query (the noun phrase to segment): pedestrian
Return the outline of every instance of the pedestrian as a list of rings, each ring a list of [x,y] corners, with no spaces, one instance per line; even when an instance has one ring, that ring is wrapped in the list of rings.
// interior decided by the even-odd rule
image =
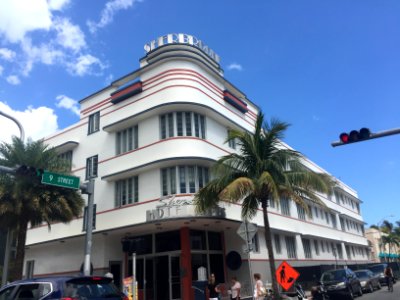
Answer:
[[[236,276],[233,276],[231,280],[231,285],[232,283],[231,290],[231,300],[240,300],[240,293],[241,285],[239,281],[238,281]]]
[[[219,289],[217,281],[216,283],[215,274],[213,273],[211,273],[209,277],[208,283],[207,287],[209,296],[209,300],[218,300],[219,298],[219,294],[220,290]]]
[[[261,276],[259,273],[255,273],[254,276],[255,283],[254,288],[254,299],[257,300],[263,300],[265,296],[264,290],[265,290],[263,283],[261,280]]]
[[[393,280],[394,276],[392,268],[388,265],[387,266],[384,271],[384,274],[388,288],[389,291],[392,284],[393,284]]]

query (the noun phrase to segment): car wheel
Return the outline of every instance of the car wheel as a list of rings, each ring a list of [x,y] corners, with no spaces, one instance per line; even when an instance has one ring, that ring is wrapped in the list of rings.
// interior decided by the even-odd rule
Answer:
[[[374,290],[374,288],[371,282],[370,284],[369,282],[368,290],[371,294]]]
[[[353,292],[351,288],[349,286],[348,291],[348,298],[349,300],[353,300],[354,298]]]
[[[359,285],[359,287],[358,296],[362,296],[363,294],[363,293],[361,285]]]

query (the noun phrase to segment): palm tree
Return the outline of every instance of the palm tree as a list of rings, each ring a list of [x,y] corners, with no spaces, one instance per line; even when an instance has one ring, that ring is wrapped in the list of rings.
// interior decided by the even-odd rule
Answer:
[[[269,201],[278,201],[282,196],[294,201],[305,209],[309,213],[307,201],[315,202],[321,205],[326,206],[315,192],[329,193],[333,184],[329,176],[313,172],[302,164],[302,156],[299,152],[286,148],[280,141],[289,125],[274,119],[269,124],[265,122],[263,115],[260,111],[256,120],[254,133],[244,132],[236,130],[231,130],[226,142],[235,140],[240,149],[239,153],[233,153],[220,158],[213,168],[215,177],[208,184],[195,195],[195,203],[197,212],[201,213],[216,206],[220,200],[235,203],[241,203],[241,215],[244,220],[250,219],[255,216],[261,204],[264,223],[264,231],[270,264],[270,268],[273,288],[275,295],[279,295],[275,273],[276,269],[271,237],[271,231],[268,214]]]
[[[390,257],[392,248],[393,246],[397,246],[397,250],[400,245],[400,228],[395,226],[394,224],[386,220],[383,220],[381,228],[382,232],[386,233],[386,235],[381,237],[381,242],[383,246],[388,245],[389,254],[388,257],[388,261],[390,261]],[[396,221],[397,226],[399,226],[400,222]]]
[[[391,255],[392,246],[396,246],[399,247],[400,245],[400,240],[398,236],[394,233],[389,233],[388,235],[382,236],[382,242],[383,246],[388,245],[388,261],[390,261]]]
[[[0,226],[3,228],[9,228],[17,233],[16,237],[17,243],[16,257],[10,275],[12,279],[17,279],[22,278],[23,264],[25,253],[25,247],[28,224],[32,227],[46,222],[50,231],[52,222],[62,222],[66,223],[70,221],[81,214],[84,203],[83,199],[77,191],[70,189],[62,188],[41,184],[40,177],[29,172],[19,172],[18,170],[14,176],[0,173]],[[21,139],[14,137],[11,144],[5,143],[0,144],[0,164],[7,167],[26,166],[62,173],[68,173],[66,161],[59,158],[57,153],[54,148],[48,148],[43,141],[39,141],[24,143]]]

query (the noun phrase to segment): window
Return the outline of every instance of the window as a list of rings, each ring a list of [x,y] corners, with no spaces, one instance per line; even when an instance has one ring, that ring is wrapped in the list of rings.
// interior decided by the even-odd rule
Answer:
[[[268,199],[269,206],[272,208],[275,208],[275,200],[271,199]]]
[[[199,189],[203,187],[208,183],[209,179],[209,169],[206,167],[198,166],[192,165],[194,166],[185,166],[173,167],[161,169],[161,182],[162,194],[163,196],[172,194],[176,194],[178,190],[180,193],[196,193]]]
[[[296,258],[297,256],[296,249],[295,238],[290,236],[285,236],[285,241],[287,252],[287,257],[290,258]]]
[[[34,274],[34,260],[28,260],[30,261],[26,261],[26,278],[32,278]]]
[[[219,232],[215,232],[209,231],[207,233],[208,240],[208,244],[209,250],[221,250],[223,249],[222,242],[222,238],[220,233]]]
[[[274,238],[275,250],[277,254],[281,254],[282,250],[281,252],[281,247],[280,236],[278,234],[274,234]]]
[[[345,226],[344,219],[340,217],[340,222],[342,231],[345,231]]]
[[[314,246],[316,255],[319,255],[320,251],[319,250],[319,244],[317,240],[314,240]]]
[[[176,136],[195,136],[205,140],[205,117],[197,113],[191,112],[175,112],[166,114],[160,116],[160,135],[161,139],[164,139]]]
[[[280,200],[281,210],[282,214],[285,215],[290,216],[290,204],[289,199],[285,198],[281,198]]]
[[[256,233],[252,239],[252,248],[253,252],[257,252],[257,254],[260,250],[259,247],[259,243],[258,234]]]
[[[308,205],[309,213],[309,219],[312,220],[313,218],[313,213],[312,206],[310,205]]]
[[[348,259],[351,259],[350,247],[347,245],[345,246],[346,254]]]
[[[15,286],[11,286],[11,287],[6,288],[1,291],[0,295],[0,299],[2,300],[6,300],[11,299],[11,295],[13,291],[15,288]]]
[[[329,216],[328,212],[325,212],[325,218],[328,225],[330,223]]]
[[[122,153],[125,153],[138,148],[138,127],[137,125],[121,131],[120,131],[116,133],[116,154],[118,155]]]
[[[165,232],[155,234],[155,247],[156,252],[166,252],[180,250],[181,248],[180,238],[180,234],[179,230],[175,231]]]
[[[99,131],[100,123],[100,112],[96,112],[96,113],[89,115],[88,126],[88,134],[91,134],[95,132]]]
[[[310,240],[306,239],[302,239],[303,248],[304,250],[305,258],[312,258],[311,248],[310,244]]]
[[[314,207],[315,215],[316,218],[319,218],[319,214],[318,209],[317,207]]]
[[[98,176],[98,155],[97,155],[87,158],[86,165],[86,179],[88,179],[93,178]]]
[[[204,231],[194,230],[190,230],[190,242],[191,250],[205,250],[206,248],[206,232]]]
[[[325,252],[325,245],[323,241],[321,241],[321,251],[324,252]]]
[[[162,190],[162,194],[163,196],[172,194],[176,194],[176,167],[172,167],[170,168],[166,168],[161,170]]]
[[[232,149],[236,149],[236,143],[235,139],[230,140],[228,142],[228,146]],[[227,134],[229,138],[229,136],[230,130],[228,128]]]
[[[72,161],[73,153],[71,149],[70,151],[68,151],[64,153],[59,154],[58,157],[63,160],[64,160],[67,165],[69,170],[73,169],[72,168]]]
[[[343,253],[342,248],[340,244],[337,244],[336,247],[339,259],[343,259]]]
[[[336,217],[332,212],[331,214],[331,219],[333,228],[337,228]]]
[[[138,178],[139,177],[135,176],[130,178],[116,181],[115,186],[115,206],[118,207],[138,202],[139,195],[137,194],[139,193],[138,188]]]
[[[302,206],[297,203],[296,202],[297,211],[299,219],[304,220],[306,219],[305,214],[305,210]]]

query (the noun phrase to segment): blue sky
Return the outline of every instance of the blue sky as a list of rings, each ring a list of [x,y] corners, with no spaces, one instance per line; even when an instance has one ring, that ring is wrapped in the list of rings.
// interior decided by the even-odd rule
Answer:
[[[220,55],[226,78],[239,88],[270,117],[276,117],[291,124],[284,141],[356,190],[363,201],[362,210],[365,221],[371,225],[392,214],[390,221],[400,220],[399,200],[400,168],[399,154],[400,136],[392,136],[341,147],[331,148],[330,143],[337,140],[340,132],[367,127],[376,132],[399,127],[400,103],[400,1],[340,0],[292,0],[247,1],[121,0],[0,0],[0,110],[13,115],[22,121],[28,137],[39,138],[70,125],[78,120],[79,100],[139,67],[138,60],[145,54],[143,45],[159,36],[169,33],[190,33],[202,40]],[[0,140],[7,141],[11,134],[18,134],[17,128],[8,120],[0,118]]]

